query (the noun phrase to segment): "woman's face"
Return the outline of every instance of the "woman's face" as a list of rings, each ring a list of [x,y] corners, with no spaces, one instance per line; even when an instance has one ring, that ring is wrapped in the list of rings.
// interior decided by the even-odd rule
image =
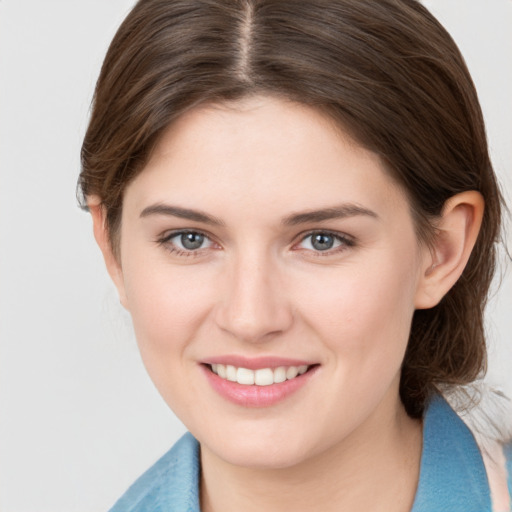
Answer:
[[[257,97],[237,103],[197,108],[182,117],[163,136],[146,168],[126,189],[121,227],[119,288],[122,302],[131,313],[144,364],[161,395],[207,451],[226,461],[251,467],[290,467],[347,444],[403,413],[398,396],[399,375],[424,268],[424,250],[417,240],[406,196],[386,173],[380,159],[351,140],[318,112],[306,106],[265,97]]]

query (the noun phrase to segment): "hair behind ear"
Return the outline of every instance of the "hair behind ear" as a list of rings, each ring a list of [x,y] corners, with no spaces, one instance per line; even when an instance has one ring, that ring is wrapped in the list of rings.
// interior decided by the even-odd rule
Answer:
[[[410,340],[402,369],[400,393],[410,415],[419,418],[424,410],[420,406],[435,390],[435,385],[461,385],[469,383],[481,375],[486,370],[486,349],[483,320],[483,308],[486,297],[478,287],[479,280],[487,291],[491,277],[474,269],[480,255],[473,252],[480,238],[485,209],[484,198],[478,191],[466,191],[451,197],[445,204],[441,215],[436,224],[436,232],[431,245],[431,260],[426,262],[417,299],[417,308],[413,318]]]

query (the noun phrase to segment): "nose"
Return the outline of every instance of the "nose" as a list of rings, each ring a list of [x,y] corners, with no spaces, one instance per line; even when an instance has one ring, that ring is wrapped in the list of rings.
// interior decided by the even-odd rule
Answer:
[[[220,294],[215,317],[217,325],[224,331],[229,333],[239,340],[254,343],[267,341],[288,330],[293,322],[293,313],[291,305],[287,299],[285,289],[282,282],[281,273],[276,263],[272,263],[271,258],[262,255],[258,256],[239,257],[223,277],[223,290]]]

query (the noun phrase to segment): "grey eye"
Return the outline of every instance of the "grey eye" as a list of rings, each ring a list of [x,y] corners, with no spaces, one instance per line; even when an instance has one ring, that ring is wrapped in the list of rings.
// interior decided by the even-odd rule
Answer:
[[[195,250],[201,248],[205,240],[205,236],[199,233],[191,232],[182,233],[176,237],[179,241],[183,248],[187,250]]]
[[[335,238],[331,235],[323,233],[319,233],[311,235],[311,244],[314,249],[320,251],[324,251],[333,248],[335,242]]]
[[[210,249],[215,246],[214,242],[205,234],[195,231],[186,231],[181,231],[172,233],[164,237],[160,240],[158,242],[166,247],[171,252],[181,256],[189,256],[201,254],[203,250]]]
[[[317,231],[319,232],[311,233],[303,238],[299,245],[300,245],[302,249],[307,249],[316,252],[323,252],[338,248],[342,248],[342,246],[349,246],[354,245],[342,235],[337,235],[326,232]]]

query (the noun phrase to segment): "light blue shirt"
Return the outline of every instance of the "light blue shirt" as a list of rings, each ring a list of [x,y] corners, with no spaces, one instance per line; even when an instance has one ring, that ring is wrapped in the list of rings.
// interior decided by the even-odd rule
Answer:
[[[435,396],[428,407],[424,420],[422,453],[419,483],[413,507],[411,512],[491,512],[492,508],[488,481],[482,457],[472,433],[441,396]],[[200,512],[199,495],[199,477],[200,473],[199,444],[191,434],[187,433],[158,461],[135,482],[113,507],[110,512]],[[506,448],[509,477],[512,477],[512,444]],[[512,495],[512,478],[509,478],[509,486]]]

